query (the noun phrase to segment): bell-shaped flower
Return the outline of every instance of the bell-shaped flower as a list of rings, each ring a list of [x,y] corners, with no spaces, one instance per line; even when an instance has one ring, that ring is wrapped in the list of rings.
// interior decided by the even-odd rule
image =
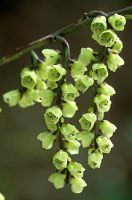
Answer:
[[[65,169],[66,167],[67,169],[67,163],[72,160],[70,158],[68,155],[65,151],[61,150],[59,150],[53,157],[53,163],[56,168],[56,169],[61,170]]]
[[[69,181],[71,185],[71,189],[73,193],[81,193],[83,191],[84,187],[88,186],[87,185],[85,181],[81,178],[75,178],[71,177]]]
[[[38,78],[37,80],[36,87],[38,90],[43,90],[47,89],[47,86],[46,81],[45,83],[42,79]]]
[[[75,114],[78,109],[78,108],[75,101],[68,101],[64,103],[62,103],[62,108],[63,116],[67,118],[72,118]]]
[[[77,89],[78,90],[84,93],[88,88],[92,86],[94,82],[93,79],[86,75],[81,75],[76,78],[78,79],[75,79],[75,86]]]
[[[107,47],[112,47],[117,37],[117,35],[113,32],[115,31],[113,31],[109,29],[110,30],[107,30],[101,33],[98,38],[97,40],[100,45]]]
[[[69,163],[67,168],[71,175],[76,178],[82,178],[85,170],[82,164],[75,162],[71,162]]]
[[[90,131],[92,129],[97,118],[95,114],[91,112],[89,113],[83,114],[79,121],[80,124],[83,130],[87,130]]]
[[[1,192],[0,194],[0,200],[5,200],[5,198],[3,194]]]
[[[3,93],[3,98],[4,102],[8,104],[10,107],[15,106],[17,105],[21,97],[21,94],[19,90],[17,88],[16,90],[12,90],[8,92],[7,91],[4,95]]]
[[[102,63],[96,63],[92,65],[92,70],[91,74],[93,79],[97,81],[99,84],[103,82],[108,76],[108,71],[106,65],[105,65]]]
[[[38,67],[36,71],[37,75],[43,80],[47,80],[48,76],[48,72],[51,67],[51,66],[46,64],[45,62],[42,62],[38,64]]]
[[[103,135],[107,137],[108,138],[112,137],[114,132],[116,131],[117,127],[112,123],[107,120],[103,120],[103,121],[99,123],[99,127]]]
[[[78,60],[83,63],[87,66],[93,61],[95,61],[96,58],[95,58],[93,49],[89,48],[81,48],[81,51],[79,55]]]
[[[99,149],[100,151],[100,152],[108,154],[108,152],[109,154],[111,150],[114,145],[113,144],[110,139],[109,139],[106,137],[102,135],[98,137],[97,137],[96,141]]]
[[[57,63],[59,61],[60,57],[60,52],[52,49],[43,49],[42,52],[43,56],[44,54],[45,60],[45,64],[48,65],[53,65]]]
[[[47,107],[51,106],[52,103],[54,98],[55,98],[56,94],[56,93],[48,89],[44,90],[41,92],[41,102],[42,106]]]
[[[74,62],[70,65],[71,67],[71,75],[73,78],[77,78],[78,75],[83,75],[86,70],[87,72],[87,68],[86,65],[82,62],[78,60],[77,60],[73,61]]]
[[[107,57],[107,63],[109,70],[113,71],[114,72],[120,67],[123,65],[124,65],[124,61],[118,54],[112,53],[110,52]]]
[[[79,154],[80,143],[76,140],[70,140],[68,141],[64,141],[64,147],[66,148],[67,152],[71,154],[71,155],[78,154]]]
[[[102,162],[103,156],[103,155],[98,149],[90,148],[89,147],[88,154],[88,164],[91,168],[96,169],[96,168],[100,168]]]
[[[89,131],[81,131],[83,132],[79,132],[77,136],[77,140],[80,140],[82,144],[83,148],[89,147],[91,145],[94,138],[94,133],[93,133]]]
[[[58,65],[54,65],[49,69],[48,74],[48,80],[52,81],[56,81],[55,82],[60,80],[65,74],[66,76],[66,71],[59,63]]]
[[[65,184],[66,174],[62,174],[58,172],[54,172],[56,173],[51,174],[49,178],[48,179],[49,182],[53,183],[53,184],[56,189],[60,189],[64,187]]]
[[[116,93],[114,88],[108,84],[106,83],[102,83],[98,89],[97,87],[97,91],[100,95],[101,94],[108,96],[112,96]]]
[[[104,94],[99,94],[94,97],[94,102],[96,105],[99,112],[108,112],[110,110],[111,102],[109,96],[103,95]]]
[[[47,129],[53,132],[57,130],[57,125],[55,124],[51,124],[47,123],[47,122],[46,120],[46,125]]]
[[[20,75],[21,77],[21,85],[26,88],[28,89],[32,89],[36,86],[37,80],[37,73],[36,75],[35,71],[32,70],[32,71],[28,68],[24,68],[21,73]]]
[[[108,21],[111,25],[115,31],[123,31],[126,23],[126,21],[125,17],[116,13],[116,14],[113,15],[108,18]]]
[[[51,149],[56,138],[56,135],[53,135],[53,133],[49,131],[43,131],[45,132],[41,132],[37,137],[37,139],[41,141],[42,143],[42,148],[47,149]]]
[[[74,125],[68,124],[62,124],[62,127],[61,125],[60,130],[65,139],[65,140],[69,141],[70,140],[75,140],[77,137],[78,132],[79,132]]]
[[[54,81],[47,80],[47,87],[51,90],[53,90],[57,88],[58,87],[58,83]]]
[[[91,25],[91,29],[93,33],[99,34],[107,29],[107,25],[106,18],[105,16],[99,16],[95,17],[92,21]]]
[[[123,44],[119,37],[117,37],[113,45],[110,50],[112,52],[116,53],[120,53],[121,52],[123,48]]]
[[[65,101],[74,101],[77,96],[78,98],[79,94],[79,93],[75,86],[72,84],[67,83],[63,83],[61,87],[62,94]]]
[[[51,124],[56,124],[59,120],[62,115],[62,112],[60,108],[56,106],[51,106],[53,107],[48,108],[45,113],[44,116],[46,123]]]

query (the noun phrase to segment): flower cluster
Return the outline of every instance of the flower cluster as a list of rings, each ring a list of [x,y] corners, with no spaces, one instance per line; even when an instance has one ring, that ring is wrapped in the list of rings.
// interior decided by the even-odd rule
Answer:
[[[54,186],[57,189],[63,188],[66,182],[70,184],[72,192],[77,193],[81,193],[87,184],[83,179],[83,175],[85,170],[82,164],[74,161],[71,157],[72,155],[79,154],[79,149],[81,146],[88,149],[88,164],[91,168],[95,169],[100,167],[103,159],[103,154],[109,154],[114,144],[110,140],[117,128],[114,124],[104,119],[104,113],[109,111],[111,106],[111,98],[115,93],[115,89],[105,81],[110,71],[114,72],[124,64],[123,60],[119,55],[123,47],[123,44],[119,37],[116,35],[115,31],[123,31],[126,23],[125,17],[116,14],[107,18],[104,16],[96,16],[91,23],[92,37],[99,45],[103,46],[103,51],[99,52],[95,52],[92,48],[82,48],[77,59],[70,59],[66,67],[63,61],[65,59],[60,51],[52,49],[44,49],[42,53],[45,59],[36,61],[37,65],[29,67],[25,67],[20,74],[22,88],[9,91],[3,95],[4,101],[10,106],[18,105],[23,108],[34,105],[36,102],[47,108],[46,109],[44,115],[44,119],[47,129],[38,134],[37,138],[41,143],[43,149],[51,149],[57,140],[59,144],[59,148],[53,157],[53,164],[56,169],[54,173],[50,175],[49,180]],[[90,104],[88,111],[81,116],[79,120],[80,128],[82,130],[78,130],[75,125],[65,121],[68,119],[74,117],[78,109],[76,102],[76,100],[81,94],[85,93],[88,89],[92,89],[92,107]],[[67,79],[68,69],[73,80]]]

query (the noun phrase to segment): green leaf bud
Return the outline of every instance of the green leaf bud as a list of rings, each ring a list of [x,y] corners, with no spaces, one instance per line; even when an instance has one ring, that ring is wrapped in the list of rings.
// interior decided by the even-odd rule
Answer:
[[[54,65],[49,69],[48,74],[48,80],[52,81],[56,81],[55,82],[60,80],[66,73],[66,71],[59,63],[58,65]]]
[[[77,104],[76,106],[76,102],[72,101],[68,101],[64,103],[62,103],[62,108],[63,116],[67,118],[72,118],[75,114],[78,109]]]
[[[73,84],[63,83],[61,87],[63,97],[65,101],[74,101],[76,97],[80,96],[79,95],[79,92],[78,91],[74,86]]]
[[[17,105],[19,100],[20,100],[21,95],[18,89],[14,90],[12,90],[8,92],[7,91],[4,95],[3,93],[3,98],[4,102],[8,104],[10,107],[15,106]]]
[[[44,90],[41,92],[41,102],[42,106],[47,107],[51,106],[52,103],[54,98],[56,95],[56,93],[48,89]]]
[[[116,93],[114,88],[108,84],[106,83],[102,83],[98,89],[97,87],[97,92],[104,95],[108,96],[112,96]]]
[[[115,14],[113,15],[108,18],[108,22],[110,23],[114,30],[119,31],[123,31],[124,29],[125,23],[126,25],[126,20],[124,16],[117,14]]]
[[[65,184],[65,180],[66,176],[65,174],[61,174],[57,172],[56,172],[52,174],[51,174],[49,178],[48,179],[49,182],[53,183],[55,188],[58,189],[59,189],[63,188]]]
[[[108,154],[109,153],[110,153],[112,147],[114,146],[110,139],[109,139],[104,136],[101,136],[97,137],[96,141],[99,149],[100,151],[100,152]]]
[[[98,149],[90,148],[89,147],[88,154],[88,165],[93,169],[100,168],[102,162],[103,156],[103,155]]]
[[[83,191],[84,187],[88,186],[87,185],[85,181],[81,178],[73,178],[71,177],[70,179],[71,189],[73,193],[81,193]]]
[[[111,49],[110,50],[111,52],[116,53],[120,53],[121,52],[123,48],[123,44],[121,40],[119,40],[121,39],[117,37]]]
[[[90,131],[93,127],[96,120],[97,119],[95,114],[91,112],[92,113],[89,113],[83,114],[79,121],[80,124],[83,130],[87,130]]]
[[[76,128],[76,127],[70,124],[62,124],[61,128],[60,129],[61,132],[64,137],[67,141],[71,140],[75,140],[77,137],[78,132],[79,132]]]
[[[65,169],[66,167],[67,169],[67,165],[68,161],[71,161],[70,157],[68,155],[65,151],[61,150],[59,150],[53,157],[53,163],[56,168],[56,169],[61,170]]]
[[[107,29],[107,25],[106,18],[105,16],[98,16],[94,18],[91,24],[91,30],[95,33],[100,33],[106,30]]]
[[[76,178],[82,178],[85,170],[83,166],[82,165],[82,164],[75,162],[71,162],[68,164],[68,168],[67,166],[69,173],[70,171],[70,174]]]
[[[21,73],[20,75],[21,77],[21,85],[26,88],[29,89],[33,89],[35,86],[37,82],[37,76],[35,72],[36,71],[30,71],[30,69],[28,68],[24,68]]]
[[[101,83],[108,77],[108,73],[106,65],[105,65],[102,63],[96,63],[92,65],[92,70],[91,75],[92,73],[92,78],[98,82],[100,84]]]
[[[44,54],[45,60],[45,64],[48,65],[53,65],[57,63],[59,61],[60,57],[60,53],[58,51],[51,49],[43,49],[42,52],[43,56]]]
[[[91,144],[94,138],[94,133],[87,131],[81,131],[83,132],[79,132],[77,136],[77,140],[80,140],[82,144],[83,148],[89,147]]]
[[[78,60],[74,61],[70,66],[71,66],[71,75],[73,78],[77,78],[78,75],[83,75],[86,70],[87,72],[87,68],[86,65],[82,62]]]
[[[94,82],[92,78],[91,78],[86,75],[80,75],[80,77],[79,75],[75,81],[75,83],[76,81],[75,86],[77,89],[78,90],[84,93],[89,87],[93,85]]]
[[[124,65],[124,60],[117,54],[112,53],[110,52],[107,57],[107,64],[109,69],[114,72],[120,67],[123,65]]]
[[[93,61],[95,60],[94,52],[93,49],[89,48],[81,48],[81,51],[79,55],[78,60],[83,63],[87,66]]]
[[[67,149],[67,153],[68,151],[71,155],[78,154],[79,154],[79,150],[80,144],[77,140],[71,140],[67,141],[64,141],[64,147]]]
[[[114,43],[117,37],[118,36],[114,33],[115,32],[111,30],[107,30],[103,32],[99,35],[98,39],[98,43],[103,46],[108,47],[114,46],[113,45]]]
[[[52,132],[48,131],[44,131],[46,132],[41,132],[37,137],[37,139],[41,141],[42,143],[42,148],[47,149],[51,149],[56,138],[56,135],[53,135]]]
[[[5,198],[3,194],[1,192],[0,194],[0,200],[5,200]]]
[[[57,82],[48,80],[47,83],[47,87],[52,90],[56,89],[58,87],[58,83]]]
[[[99,127],[103,135],[107,137],[108,138],[112,137],[114,132],[116,131],[117,127],[113,124],[107,120],[103,120],[103,121],[99,123]]]
[[[105,95],[101,94],[99,94],[95,96],[94,99],[94,103],[95,103],[97,107],[99,112],[108,112],[110,110],[111,102],[109,97]]]
[[[51,106],[53,107],[48,108],[45,113],[44,116],[46,123],[51,124],[56,124],[59,120],[62,115],[62,113],[61,109],[56,106]]]

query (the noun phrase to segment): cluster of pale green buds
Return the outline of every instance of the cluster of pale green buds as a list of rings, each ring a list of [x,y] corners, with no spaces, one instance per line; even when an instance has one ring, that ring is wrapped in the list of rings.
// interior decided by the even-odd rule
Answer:
[[[126,23],[125,17],[116,14],[107,18],[104,16],[96,16],[91,23],[91,29],[93,33],[92,38],[107,49],[105,59],[100,59],[100,53],[95,52],[92,48],[82,48],[77,59],[73,60],[70,60],[69,69],[73,82],[67,81],[67,69],[62,65],[63,56],[58,50],[44,49],[42,52],[44,60],[38,61],[38,65],[24,68],[20,74],[22,89],[18,89],[7,92],[3,96],[4,101],[10,106],[18,105],[23,108],[34,105],[36,102],[47,108],[45,109],[44,118],[46,124],[47,130],[40,132],[36,139],[41,140],[42,148],[47,149],[51,149],[56,141],[60,141],[59,149],[53,157],[53,164],[56,170],[49,178],[49,181],[54,184],[55,188],[59,189],[64,187],[65,183],[69,183],[71,186],[71,190],[75,193],[80,193],[87,184],[83,179],[83,175],[85,170],[81,164],[74,161],[73,160],[70,155],[79,154],[80,145],[81,146],[88,149],[88,160],[87,162],[90,167],[94,169],[100,167],[103,159],[103,154],[109,154],[114,144],[110,140],[116,130],[116,126],[107,120],[104,119],[104,113],[109,111],[111,106],[111,98],[115,93],[115,89],[105,82],[109,74],[109,70],[114,72],[125,63],[123,60],[118,54],[122,51],[123,45],[121,41],[114,31],[122,31]],[[94,92],[92,100],[92,105],[84,115],[83,113],[79,121],[81,130],[78,130],[74,125],[65,122],[65,118],[73,118],[78,109],[76,101],[80,94],[85,92],[90,88],[94,89]]]

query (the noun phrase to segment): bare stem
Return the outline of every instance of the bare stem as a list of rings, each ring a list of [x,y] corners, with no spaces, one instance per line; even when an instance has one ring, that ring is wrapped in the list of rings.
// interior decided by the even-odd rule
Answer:
[[[102,15],[109,16],[115,13],[117,13],[123,15],[127,18],[127,17],[128,15],[132,16],[132,6],[131,6],[118,10],[108,13],[107,14],[101,11],[92,11],[88,13],[85,13],[83,18],[78,20],[78,21],[59,30],[47,36],[41,38],[35,41],[30,43],[25,47],[18,48],[18,51],[12,55],[8,56],[6,56],[0,59],[0,66],[4,65],[5,64],[9,63],[20,58],[26,54],[30,53],[31,50],[34,50],[39,48],[45,45],[50,43],[51,42],[51,38],[55,36],[59,36],[63,37],[70,34],[71,33],[75,31],[88,25],[92,21],[93,17],[97,16],[98,15]],[[132,19],[130,18],[128,18],[128,19]]]

